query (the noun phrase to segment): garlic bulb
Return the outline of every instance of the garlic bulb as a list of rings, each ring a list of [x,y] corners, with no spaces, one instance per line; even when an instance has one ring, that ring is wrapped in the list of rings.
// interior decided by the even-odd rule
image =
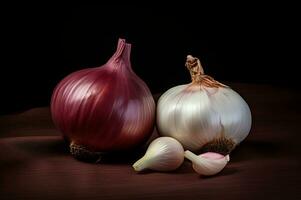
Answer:
[[[193,162],[193,168],[198,174],[210,176],[208,175],[214,175],[218,173],[225,167],[229,160],[230,160],[229,155],[223,156],[223,155],[211,152],[209,152],[202,154],[198,156],[191,152],[187,150],[186,150],[184,154],[186,158]]]
[[[151,142],[144,156],[136,162],[133,165],[134,170],[137,171],[142,171],[146,169],[150,169],[158,171],[169,171],[177,169],[183,162],[184,160],[184,150],[182,146],[176,139],[169,137],[160,137]]]
[[[201,151],[205,152],[209,151],[221,153],[225,155],[232,151],[236,145],[246,138],[249,133],[251,126],[251,113],[247,104],[240,95],[225,85],[216,81],[209,76],[205,75],[199,59],[193,57],[188,55],[186,65],[190,72],[192,79],[192,83],[184,85],[177,86],[170,89],[162,95],[158,101],[157,112],[157,127],[160,135],[172,137],[181,142],[185,149],[193,151]]]

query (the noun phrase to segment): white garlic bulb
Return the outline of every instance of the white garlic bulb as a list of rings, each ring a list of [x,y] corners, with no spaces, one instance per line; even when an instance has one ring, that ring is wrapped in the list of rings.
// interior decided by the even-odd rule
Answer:
[[[218,152],[223,154],[227,154],[234,149],[236,145],[246,138],[249,133],[251,126],[251,113],[247,104],[240,95],[227,86],[216,81],[209,76],[205,75],[199,60],[191,56],[187,56],[187,60],[186,65],[190,72],[192,79],[192,83],[184,85],[177,86],[170,89],[162,95],[158,101],[157,112],[157,126],[159,133],[163,136],[168,136],[176,139],[181,142],[185,149],[196,151],[200,150]]]
[[[158,171],[169,171],[177,169],[183,162],[184,160],[184,150],[182,146],[176,139],[169,137],[160,137],[151,142],[144,156],[136,162],[133,165],[134,170],[137,171],[142,171],[146,169],[150,169]]]
[[[193,169],[199,174],[208,176],[217,174],[218,173],[224,168],[229,161],[230,160],[229,155],[223,156],[223,155],[211,152],[209,152],[202,154],[198,156],[191,152],[187,150],[186,150],[184,154],[186,158],[193,162],[192,163]]]

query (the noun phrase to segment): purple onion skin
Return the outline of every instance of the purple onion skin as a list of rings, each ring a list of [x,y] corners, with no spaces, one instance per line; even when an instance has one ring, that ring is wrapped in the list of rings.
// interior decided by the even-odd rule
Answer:
[[[130,60],[130,55],[131,45],[126,43],[124,39],[119,39],[117,50],[105,65],[100,67],[84,69],[73,73],[64,78],[55,88],[51,100],[51,108],[52,118],[58,129],[60,129],[64,136],[69,141],[85,147],[91,151],[98,151],[105,152],[130,149],[138,145],[147,140],[154,128],[155,116],[155,103],[151,93],[147,86],[132,70]]]

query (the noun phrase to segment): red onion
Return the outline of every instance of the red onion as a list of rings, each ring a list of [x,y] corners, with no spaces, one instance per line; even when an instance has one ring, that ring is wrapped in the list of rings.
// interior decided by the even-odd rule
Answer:
[[[70,141],[71,153],[76,157],[80,157],[88,155],[92,155],[97,152],[109,152],[119,150],[131,149],[145,141],[153,131],[155,115],[155,104],[150,91],[147,86],[133,71],[131,67],[130,58],[131,44],[126,43],[124,39],[119,39],[118,46],[116,51],[106,64],[100,67],[84,69],[70,74],[66,77],[58,84],[53,93],[51,103],[51,111],[53,120],[55,124],[61,131],[66,139]]]

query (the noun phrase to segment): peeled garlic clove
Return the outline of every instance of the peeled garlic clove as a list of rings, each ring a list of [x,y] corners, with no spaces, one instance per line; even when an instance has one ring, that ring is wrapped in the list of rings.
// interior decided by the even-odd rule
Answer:
[[[184,160],[184,150],[182,146],[176,139],[169,137],[160,137],[156,139],[149,145],[149,146],[144,156],[136,162],[133,165],[134,170],[137,171],[142,171],[146,169],[150,169],[158,171],[169,171],[177,169],[183,162]]]
[[[193,169],[199,174],[208,176],[217,174],[218,173],[224,168],[229,161],[230,159],[229,155],[224,156],[220,154],[216,153],[210,152],[205,153],[198,156],[191,152],[192,151],[187,150],[184,154],[185,158],[189,159],[193,164]]]

